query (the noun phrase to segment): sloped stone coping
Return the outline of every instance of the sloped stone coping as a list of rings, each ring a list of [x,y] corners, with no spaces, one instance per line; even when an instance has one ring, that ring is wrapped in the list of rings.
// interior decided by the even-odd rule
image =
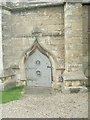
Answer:
[[[34,1],[22,0],[18,2],[13,1],[11,2],[8,0],[7,1],[9,2],[3,2],[3,0],[0,1],[3,3],[0,3],[0,7],[1,6],[9,10],[17,9],[24,8],[29,8],[27,7],[32,8],[37,7],[48,6],[55,5],[53,6],[58,5],[62,5],[68,2],[71,3],[77,3],[81,2],[83,4],[89,4],[90,2],[89,0],[70,0],[72,1],[68,0],[41,0],[35,1],[37,0]]]
[[[75,71],[69,72],[65,71],[62,76],[63,76],[63,79],[66,80],[77,80],[75,81],[80,80],[87,80],[87,78],[82,71]]]
[[[2,5],[2,9],[3,8],[10,11],[15,11],[19,10],[20,11],[25,10],[28,9],[26,10],[31,9],[37,8],[46,7],[53,6],[62,5],[65,3],[63,2],[47,2],[33,3],[23,2],[19,2],[15,3],[9,2],[9,4],[4,4],[0,5],[1,7]]]

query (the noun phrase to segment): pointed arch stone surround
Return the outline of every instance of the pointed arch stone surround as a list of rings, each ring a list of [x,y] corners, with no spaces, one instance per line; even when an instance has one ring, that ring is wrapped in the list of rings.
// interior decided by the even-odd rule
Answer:
[[[36,39],[35,41],[31,48],[30,48],[26,51],[24,53],[22,57],[21,58],[19,65],[20,71],[19,69],[20,79],[19,77],[20,81],[19,80],[20,83],[25,85],[26,83],[25,67],[25,62],[28,58],[29,56],[33,54],[36,49],[37,49],[43,54],[46,56],[47,56],[51,63],[52,69],[52,77],[51,75],[52,79],[52,85],[50,86],[55,87],[57,87],[58,83],[57,85],[58,81],[57,77],[56,73],[57,75],[56,68],[57,70],[56,60],[54,56],[55,55],[53,55],[45,49],[42,48],[42,47]]]

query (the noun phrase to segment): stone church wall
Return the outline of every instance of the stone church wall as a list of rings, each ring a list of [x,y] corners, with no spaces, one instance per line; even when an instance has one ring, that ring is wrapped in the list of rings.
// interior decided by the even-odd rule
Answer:
[[[73,4],[69,3],[67,3],[64,5],[47,6],[24,9],[25,8],[17,9],[13,9],[10,11],[7,9],[3,9],[2,12],[2,31],[3,37],[2,35],[3,41],[3,47],[2,45],[3,51],[3,61],[4,69],[9,68],[9,67],[14,68],[17,75],[19,74],[18,71],[20,66],[19,65],[22,58],[26,51],[31,48],[34,43],[35,40],[37,39],[40,45],[47,51],[52,54],[53,58],[55,58],[56,64],[56,74],[53,75],[57,77],[56,81],[58,81],[62,71],[63,70],[65,69],[66,73],[71,75],[66,75],[65,79],[68,84],[65,83],[65,81],[62,83],[67,85],[66,86],[66,87],[73,86],[77,86],[81,85],[80,80],[81,82],[84,78],[86,81],[86,76],[85,78],[84,73],[87,77],[88,56],[88,32],[87,34],[88,28],[88,5],[84,5],[77,3]],[[80,71],[78,73],[78,74],[82,75],[78,77],[77,73],[74,72]],[[77,83],[74,83],[73,79],[76,80]],[[66,80],[70,81],[70,86],[68,81]],[[73,72],[74,74],[71,73]],[[69,76],[70,78],[67,77]],[[76,84],[79,83],[78,85]]]
[[[31,47],[35,39],[34,37],[30,37],[30,36],[35,29],[39,29],[38,30],[40,33],[38,40],[42,47],[46,48],[49,51],[53,53],[56,58],[58,63],[58,67],[64,67],[64,29],[63,6],[57,6],[59,7],[38,8],[27,11],[16,13],[12,13],[12,38],[13,46],[11,46],[15,49],[13,49],[13,53],[15,58],[15,61],[17,56],[19,61],[21,54],[22,56],[23,51],[24,51]],[[17,47],[13,47],[14,45]],[[18,56],[17,54],[18,52]]]
[[[24,52],[30,48],[33,44],[35,40],[35,36],[31,34],[36,30],[36,28],[39,33],[39,35],[37,39],[41,46],[51,53],[55,58],[57,62],[57,70],[58,70],[65,67],[65,63],[64,38],[64,10],[63,12],[64,7],[62,6],[54,6],[50,7],[36,8],[30,10],[16,11],[12,11],[10,14],[12,15],[7,14],[3,14],[3,25],[4,41],[3,39],[4,44],[3,48],[4,52],[4,68],[7,68],[11,66],[18,66],[21,58]],[[7,38],[7,34],[8,32],[8,36]],[[58,73],[60,74],[60,70]],[[7,19],[4,18],[7,17]],[[8,11],[7,13],[9,13]],[[5,23],[4,21],[5,19]]]

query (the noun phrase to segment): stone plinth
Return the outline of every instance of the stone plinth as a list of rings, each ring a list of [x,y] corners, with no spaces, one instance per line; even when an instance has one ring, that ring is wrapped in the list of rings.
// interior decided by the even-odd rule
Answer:
[[[86,92],[87,90],[86,86],[88,82],[88,80],[86,76],[84,75],[82,71],[77,71],[67,72],[65,71],[63,75],[63,81],[62,88],[62,92],[67,93],[80,92]]]

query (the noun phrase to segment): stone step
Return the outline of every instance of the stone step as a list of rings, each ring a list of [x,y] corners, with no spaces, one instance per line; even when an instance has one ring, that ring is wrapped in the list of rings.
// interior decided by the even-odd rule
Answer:
[[[52,88],[50,87],[36,87],[26,86],[24,90],[24,93],[27,94],[52,94]]]

